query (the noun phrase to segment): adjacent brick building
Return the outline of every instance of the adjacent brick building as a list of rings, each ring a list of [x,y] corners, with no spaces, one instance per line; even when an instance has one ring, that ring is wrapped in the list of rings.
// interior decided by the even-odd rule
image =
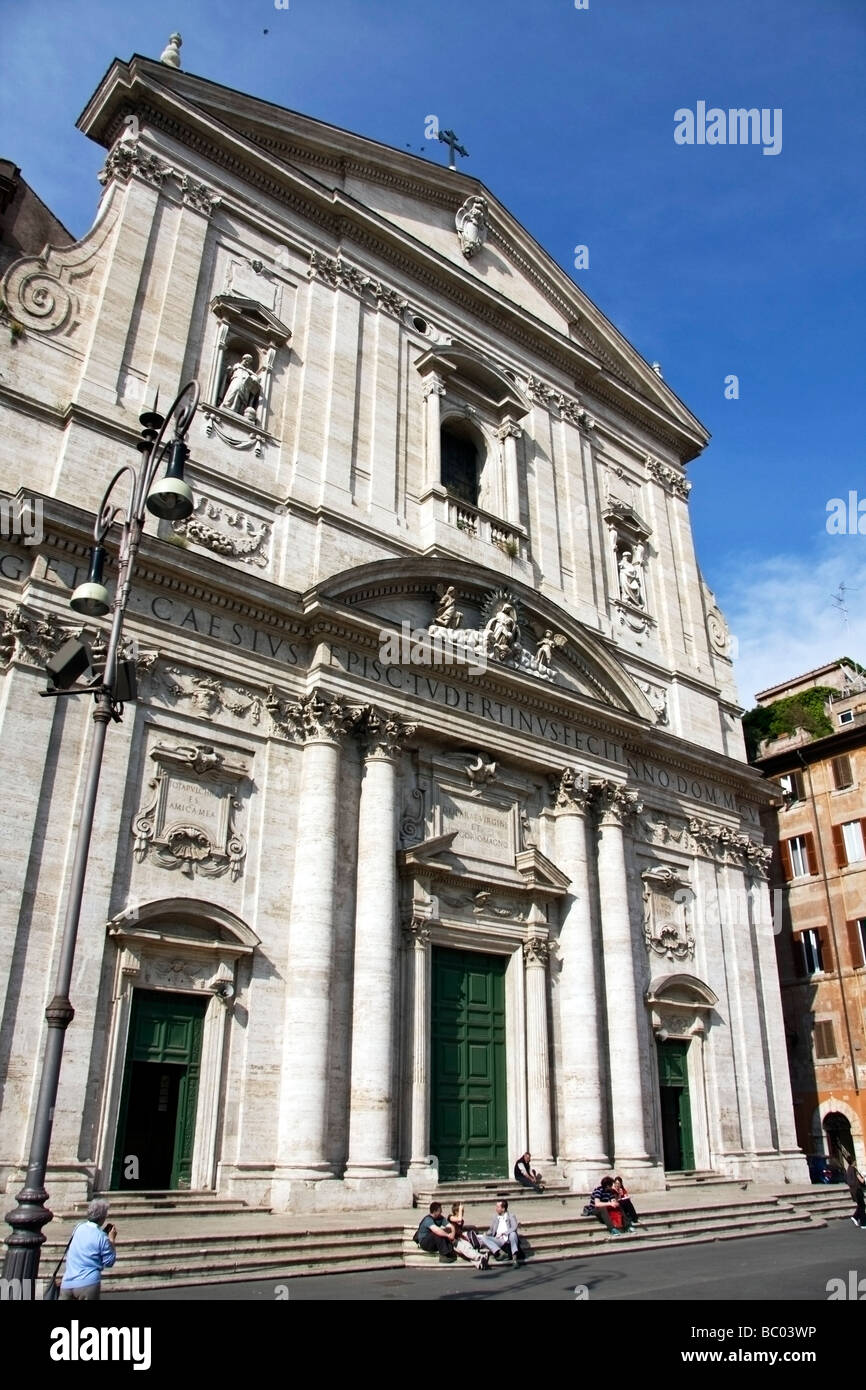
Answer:
[[[758,694],[759,705],[765,708],[816,689],[824,692],[824,718],[813,733],[799,726],[791,734],[762,741],[755,763],[780,785],[783,801],[767,815],[778,840],[773,881],[776,896],[777,947],[798,1137],[806,1153],[840,1156],[852,1150],[861,1166],[864,1160],[866,1053],[866,680],[860,666],[846,658]]]

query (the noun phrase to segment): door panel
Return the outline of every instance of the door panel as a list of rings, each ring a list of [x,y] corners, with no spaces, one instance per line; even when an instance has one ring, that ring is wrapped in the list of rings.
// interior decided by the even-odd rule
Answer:
[[[439,1160],[440,1180],[449,1181],[472,1178],[505,1176],[508,1172],[505,1065],[505,958],[435,948],[433,959],[431,1145]]]

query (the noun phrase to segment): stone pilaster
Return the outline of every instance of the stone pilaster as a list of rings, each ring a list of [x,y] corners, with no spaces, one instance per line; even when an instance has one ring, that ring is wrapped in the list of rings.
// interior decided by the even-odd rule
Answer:
[[[415,730],[391,714],[367,710],[364,725],[366,752],[359,813],[351,1075],[348,1162],[345,1178],[374,1198],[373,1180],[398,1176],[398,1164],[395,1157],[394,1068],[395,1011],[399,993],[396,833],[397,769],[404,742]],[[406,1196],[411,1204],[411,1188],[408,1184]]]
[[[506,416],[497,432],[503,448],[504,498],[503,516],[513,525],[520,525],[519,478],[517,455],[517,441],[521,436],[521,426],[510,416]]]
[[[411,1008],[411,1116],[410,1173],[416,1183],[437,1182],[438,1174],[431,1168],[429,1151],[430,1083],[430,1036],[431,1014],[430,987],[431,958],[430,947],[431,932],[426,920],[416,917],[411,922],[406,931],[411,957],[410,968],[412,993]]]
[[[527,1105],[529,1148],[534,1158],[543,1163],[549,1163],[553,1161],[552,1145],[549,1049],[547,1011],[547,970],[550,948],[547,939],[533,936],[523,944],[525,966],[526,1008]]]
[[[568,1172],[575,1190],[587,1190],[587,1183],[609,1165],[603,1081],[598,928],[593,922],[589,870],[591,845],[590,792],[583,777],[567,768],[561,775],[556,796],[556,859],[559,868],[571,879],[569,895],[562,902],[558,954],[560,969],[558,984],[561,1073],[560,1094],[559,1159]]]
[[[594,786],[596,804],[599,816],[598,869],[608,1033],[610,1097],[613,1126],[614,1167],[631,1173],[652,1165],[646,1145],[644,1087],[650,1076],[649,1059],[646,1055],[646,1028],[629,907],[627,868],[624,840],[624,824],[641,809],[636,795],[616,783],[601,781]]]
[[[335,899],[341,745],[355,718],[342,701],[317,690],[289,708],[287,718],[304,745],[298,803],[286,983],[278,1175],[274,1185],[274,1202],[296,1197],[294,1182],[333,1177],[327,1155],[328,1038],[332,966],[332,937]]]
[[[440,431],[441,423],[441,398],[445,395],[446,387],[443,377],[435,372],[429,374],[424,381],[423,391],[426,401],[426,439],[424,491],[441,483]]]

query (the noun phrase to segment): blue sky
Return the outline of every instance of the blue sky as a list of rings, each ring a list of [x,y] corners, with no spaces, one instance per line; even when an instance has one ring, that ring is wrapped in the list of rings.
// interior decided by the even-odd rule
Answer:
[[[271,0],[155,0],[143,7],[92,0],[36,6],[29,0],[5,0],[0,153],[17,161],[31,185],[77,236],[86,231],[95,210],[102,153],[73,128],[76,118],[112,58],[139,52],[158,57],[172,29],[181,30],[185,69],[444,163],[446,151],[423,138],[427,114],[454,128],[470,152],[464,168],[485,182],[649,360],[660,360],[665,378],[713,434],[709,449],[690,466],[693,523],[700,562],[737,638],[740,699],[749,706],[755,690],[846,652],[866,662],[866,536],[826,533],[827,501],[854,491],[866,505],[863,317],[866,108],[857,86],[866,56],[865,0],[783,0],[593,0],[581,11],[570,0],[435,0],[295,0],[279,11]],[[782,109],[782,150],[770,157],[758,146],[679,146],[673,138],[676,109],[717,106]],[[847,586],[847,627],[830,598],[841,582]],[[574,246],[589,246],[589,268],[573,269]],[[739,400],[724,399],[725,377],[739,378]]]

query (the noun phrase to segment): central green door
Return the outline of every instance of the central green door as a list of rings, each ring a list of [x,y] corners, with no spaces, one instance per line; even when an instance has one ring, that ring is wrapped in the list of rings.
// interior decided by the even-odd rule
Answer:
[[[508,1173],[505,1061],[505,958],[437,948],[433,951],[432,1023],[431,1150],[439,1158],[439,1181],[505,1177]]]
[[[135,990],[134,994],[111,1187],[136,1188],[140,1190],[183,1189],[190,1185],[204,1018],[209,998],[172,993]]]
[[[675,1040],[658,1043],[658,1053],[664,1163],[666,1171],[687,1171],[694,1169],[694,1157],[688,1075],[688,1042]]]

